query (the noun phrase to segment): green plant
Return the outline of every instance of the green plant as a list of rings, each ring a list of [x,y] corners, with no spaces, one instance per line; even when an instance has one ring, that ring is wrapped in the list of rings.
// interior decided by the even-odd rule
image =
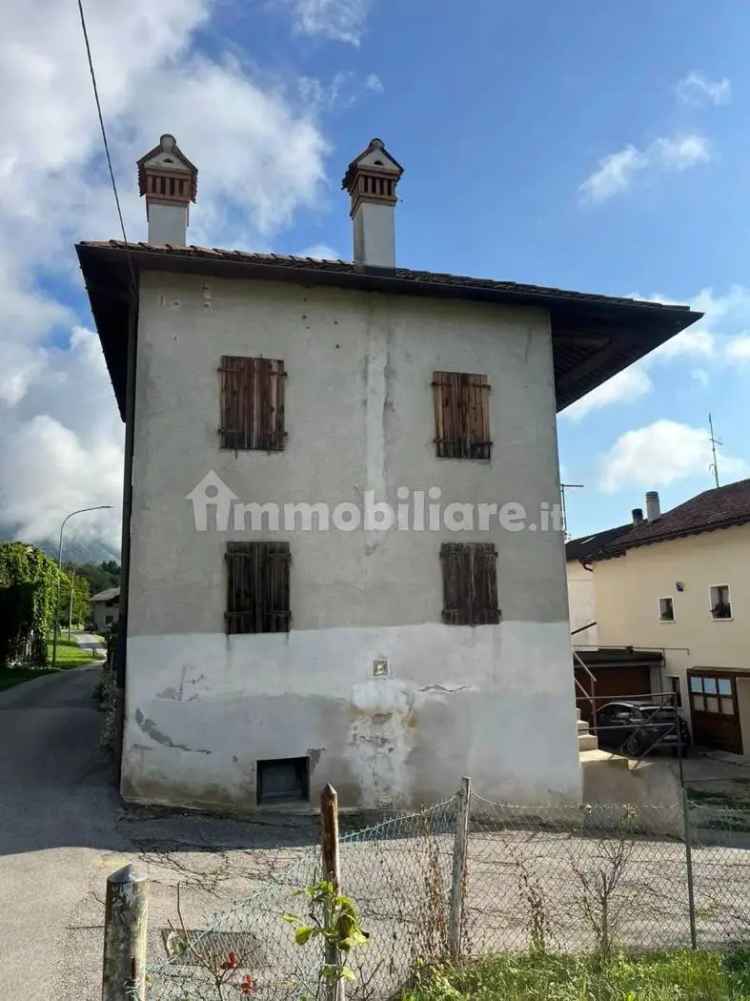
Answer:
[[[47,643],[49,634],[54,626],[55,610],[59,583],[67,581],[67,575],[59,571],[56,563],[36,547],[20,542],[0,542],[0,665],[26,659],[40,665],[47,664]]]
[[[318,938],[322,939],[327,947],[320,973],[321,979],[334,985],[343,980],[355,980],[355,974],[346,961],[352,950],[366,944],[369,936],[362,928],[357,907],[350,898],[339,893],[335,885],[330,880],[322,880],[299,892],[308,897],[310,905],[309,915],[310,923],[293,914],[284,914],[283,919],[294,927],[295,942],[301,947]]]

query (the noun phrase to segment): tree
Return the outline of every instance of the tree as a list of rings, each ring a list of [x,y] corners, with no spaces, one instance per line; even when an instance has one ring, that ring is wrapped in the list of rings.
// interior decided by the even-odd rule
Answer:
[[[59,580],[61,584],[68,579],[64,571],[61,577],[56,563],[35,546],[21,542],[0,542],[0,666],[26,658],[42,665],[47,663],[47,641],[53,627]]]

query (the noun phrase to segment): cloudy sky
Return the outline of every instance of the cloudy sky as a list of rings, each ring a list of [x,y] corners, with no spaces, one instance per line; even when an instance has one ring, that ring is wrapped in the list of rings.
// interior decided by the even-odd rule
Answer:
[[[618,3],[478,0],[471,4],[408,0],[86,0],[89,31],[129,239],[145,239],[145,210],[137,196],[135,160],[169,130],[200,169],[199,202],[192,212],[191,243],[350,257],[350,225],[339,183],[345,164],[374,135],[380,135],[407,170],[399,191],[397,254],[400,265],[688,303],[706,312],[704,321],[570,408],[559,421],[563,479],[586,484],[569,499],[570,527],[575,535],[622,522],[648,488],[659,488],[666,508],[711,485],[706,415],[711,410],[722,441],[721,472],[724,482],[750,475],[750,446],[744,429],[750,383],[750,141],[749,8],[726,0],[645,0],[632,8]],[[17,525],[26,539],[54,536],[62,514],[76,507],[109,503],[119,509],[123,434],[83,292],[72,243],[119,236],[74,0],[5,0],[0,60],[0,523]],[[79,529],[118,543],[117,513],[97,515]]]

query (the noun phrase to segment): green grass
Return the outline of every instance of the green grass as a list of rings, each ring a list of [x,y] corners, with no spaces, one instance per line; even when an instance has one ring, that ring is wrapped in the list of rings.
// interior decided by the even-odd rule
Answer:
[[[52,660],[52,643],[48,644],[48,666],[39,668],[25,667],[0,667],[0,692],[25,682],[41,676],[62,671],[93,662],[102,663],[94,659],[89,651],[83,650],[73,641],[58,639],[57,656],[57,666],[54,670],[50,665]]]
[[[750,952],[722,953],[680,951],[636,957],[618,957],[606,962],[591,958],[551,956],[497,956],[480,961],[459,969],[448,969],[423,975],[417,986],[403,994],[402,1001],[565,1001],[748,1001],[750,997]]]
[[[57,650],[57,666],[64,669],[81,665],[90,662],[95,659],[89,650],[85,650],[79,647],[75,641],[71,640],[58,639]],[[51,663],[52,659],[52,643],[48,643],[48,662]]]

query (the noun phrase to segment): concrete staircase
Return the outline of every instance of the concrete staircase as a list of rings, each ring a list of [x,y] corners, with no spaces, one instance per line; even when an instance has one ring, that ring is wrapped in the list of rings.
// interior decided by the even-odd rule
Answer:
[[[594,752],[599,750],[597,737],[590,732],[589,723],[581,719],[581,709],[577,708],[577,722],[578,744],[579,755],[582,753]]]

